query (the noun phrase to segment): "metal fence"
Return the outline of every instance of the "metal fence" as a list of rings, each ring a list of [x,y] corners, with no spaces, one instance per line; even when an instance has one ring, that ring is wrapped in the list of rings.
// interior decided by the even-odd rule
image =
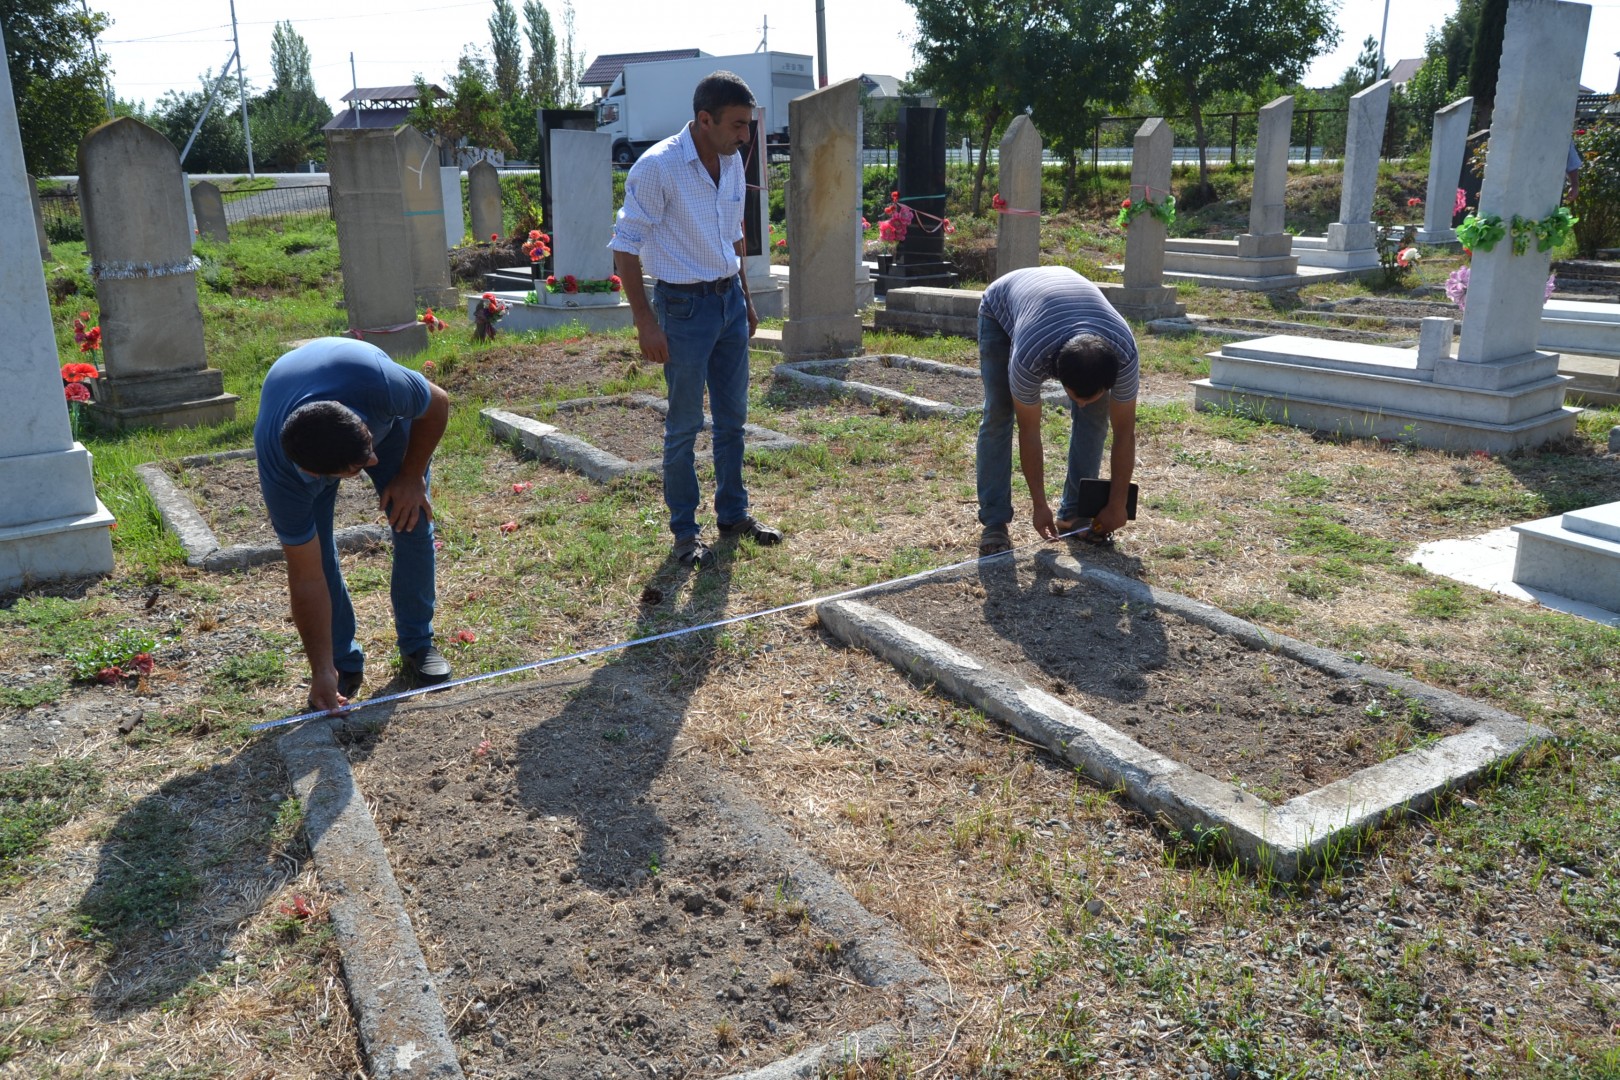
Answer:
[[[333,215],[330,188],[326,183],[255,190],[236,190],[222,185],[221,192],[228,224],[234,225],[249,221],[264,221],[284,223],[313,219],[331,219]],[[78,192],[74,187],[64,191],[40,192],[40,204],[47,238],[51,243],[81,241],[85,238]]]

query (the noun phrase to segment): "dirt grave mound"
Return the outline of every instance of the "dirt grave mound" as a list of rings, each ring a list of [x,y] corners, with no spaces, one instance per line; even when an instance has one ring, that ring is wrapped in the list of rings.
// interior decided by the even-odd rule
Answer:
[[[167,462],[163,467],[189,497],[221,546],[248,545],[275,545],[279,542],[270,523],[259,487],[256,461],[251,458],[239,458],[186,467]],[[375,490],[369,478],[362,475],[340,482],[334,512],[334,529],[385,523]]]

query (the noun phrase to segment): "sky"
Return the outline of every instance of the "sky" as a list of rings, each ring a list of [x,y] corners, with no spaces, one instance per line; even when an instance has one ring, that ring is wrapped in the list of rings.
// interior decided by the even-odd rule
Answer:
[[[351,85],[350,52],[359,86],[408,85],[418,73],[430,81],[442,81],[468,43],[488,52],[490,0],[343,0],[235,0],[247,80],[261,91],[270,85],[270,38],[276,20],[289,20],[309,46],[316,89],[336,110]],[[712,55],[753,52],[764,37],[773,51],[816,53],[815,0],[725,0],[702,4],[665,0],[580,0],[575,9],[575,44],[588,63],[601,53],[696,47]],[[114,66],[114,90],[120,98],[154,103],[168,89],[193,90],[205,69],[219,71],[231,52],[230,0],[89,0],[92,9],[108,14],[114,22],[101,41]],[[911,68],[916,25],[907,0],[824,0],[829,77],[834,81],[864,73],[905,76]],[[1311,86],[1331,85],[1352,62],[1367,35],[1378,36],[1387,3],[1386,63],[1423,54],[1425,36],[1455,8],[1455,0],[1339,0],[1340,46],[1314,63],[1304,81]],[[1596,0],[1581,81],[1600,92],[1614,89],[1620,69],[1620,0]],[[560,39],[562,32],[562,0],[545,0]]]

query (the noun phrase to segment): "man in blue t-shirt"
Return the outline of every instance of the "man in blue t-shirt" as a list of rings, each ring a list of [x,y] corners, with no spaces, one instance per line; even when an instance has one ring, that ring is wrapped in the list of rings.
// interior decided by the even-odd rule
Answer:
[[[393,533],[391,596],[400,651],[407,673],[421,686],[448,681],[451,667],[433,643],[432,619],[435,603],[435,563],[429,461],[447,425],[449,401],[446,391],[398,364],[375,345],[344,338],[321,338],[293,350],[272,364],[263,385],[254,436],[261,492],[287,562],[291,612],[311,668],[310,708],[337,709],[358,693],[363,683],[364,654],[355,637],[355,616],[339,565],[332,529],[338,481],[367,472]]]
[[[1015,269],[996,280],[984,292],[979,311],[980,368],[986,398],[976,445],[976,481],[981,525],[980,555],[998,554],[1013,547],[1008,526],[1012,519],[1011,456],[1015,425],[1021,467],[1032,497],[1032,523],[1041,537],[1051,539],[1086,525],[1079,511],[1080,480],[1098,477],[1106,434],[1112,429],[1109,502],[1089,523],[1091,536],[1102,539],[1126,523],[1128,490],[1135,464],[1135,425],[1139,364],[1136,342],[1129,326],[1094,284],[1062,265]],[[1070,401],[1072,420],[1066,479],[1055,515],[1047,500],[1040,424],[1042,384],[1053,377],[1062,383]]]

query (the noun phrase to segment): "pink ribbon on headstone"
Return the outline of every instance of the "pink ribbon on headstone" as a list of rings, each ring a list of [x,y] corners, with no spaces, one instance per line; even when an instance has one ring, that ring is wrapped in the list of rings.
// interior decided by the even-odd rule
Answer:
[[[365,335],[380,335],[401,332],[415,326],[422,325],[420,321],[412,322],[385,327],[358,329],[352,329],[346,332],[345,336],[349,336],[359,340],[364,340]]]

